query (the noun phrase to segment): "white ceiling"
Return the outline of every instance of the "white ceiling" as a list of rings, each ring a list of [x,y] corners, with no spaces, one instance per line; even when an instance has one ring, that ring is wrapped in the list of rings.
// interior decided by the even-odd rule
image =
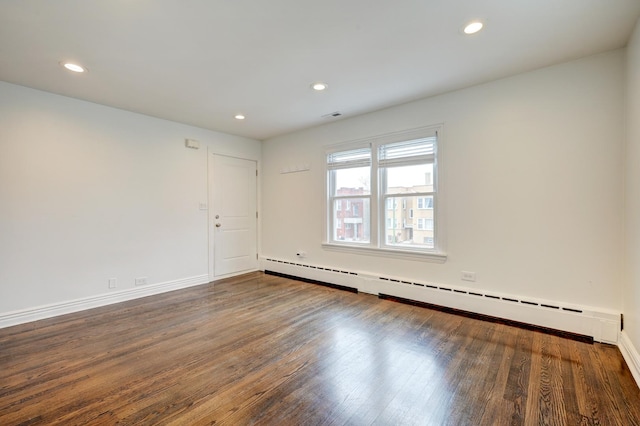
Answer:
[[[1,0],[0,5],[0,80],[218,131],[262,139],[337,119],[320,117],[338,110],[348,117],[577,58],[625,46],[640,12],[640,0],[323,0],[23,0]],[[473,36],[464,36],[461,29],[466,22],[480,18],[486,22],[485,30]],[[79,62],[90,70],[84,75],[71,74],[58,64],[65,59]],[[329,84],[329,89],[320,94],[308,87],[318,79]],[[243,122],[233,118],[238,112],[248,116]]]

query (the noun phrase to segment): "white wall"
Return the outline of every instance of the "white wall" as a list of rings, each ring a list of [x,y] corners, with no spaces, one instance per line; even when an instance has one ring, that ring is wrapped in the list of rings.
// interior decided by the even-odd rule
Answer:
[[[619,50],[352,118],[264,141],[263,149],[263,209],[262,256],[294,261],[296,250],[306,250],[308,263],[470,287],[622,312],[622,259],[623,234],[624,50]],[[410,128],[444,122],[442,145],[445,157],[443,169],[448,261],[443,264],[334,252],[323,249],[324,152],[327,145]],[[309,172],[279,174],[280,169],[303,164],[312,166]],[[461,270],[477,272],[477,283],[460,281]]]
[[[636,379],[640,385],[640,307],[640,21],[638,21],[633,35],[628,44],[627,51],[627,76],[626,167],[626,212],[625,271],[624,302],[624,333],[628,339],[622,341],[627,343],[627,353],[623,352],[630,366],[635,366]]]
[[[233,155],[258,160],[261,154],[261,142],[175,123],[0,82],[0,317],[5,313],[132,289],[135,277],[148,277],[149,285],[195,278],[206,283],[208,275],[207,211],[200,210],[200,203],[207,203],[207,151]],[[200,140],[200,150],[185,149],[184,138]],[[108,290],[107,279],[118,278],[118,289]]]

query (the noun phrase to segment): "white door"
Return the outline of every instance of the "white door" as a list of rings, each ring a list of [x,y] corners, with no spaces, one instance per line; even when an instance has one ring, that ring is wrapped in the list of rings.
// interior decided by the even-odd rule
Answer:
[[[258,269],[257,250],[257,183],[256,162],[254,161],[213,154],[213,170],[211,183],[212,204],[210,212],[213,223],[213,276],[217,277]]]

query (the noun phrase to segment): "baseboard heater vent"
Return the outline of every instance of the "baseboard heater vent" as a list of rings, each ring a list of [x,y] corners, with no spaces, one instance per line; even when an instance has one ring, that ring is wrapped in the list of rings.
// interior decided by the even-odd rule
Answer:
[[[435,310],[489,322],[497,323],[540,332],[591,344],[595,343],[593,337],[580,334],[563,331],[522,322],[471,312],[428,303],[384,294],[379,294],[379,298],[406,304]]]
[[[451,284],[424,281],[407,277],[401,277],[355,270],[306,264],[300,262],[263,257],[261,269],[271,274],[357,293],[362,292],[396,300],[405,300],[415,304],[481,318],[518,326],[587,342],[597,341],[602,343],[617,344],[621,321],[620,314],[606,309],[595,309],[566,302],[538,299],[526,295],[502,294],[494,290],[464,287]]]
[[[371,278],[398,284],[409,285],[426,288],[453,293],[462,294],[478,297],[515,303],[520,303],[525,305],[534,306],[571,313],[582,314],[582,310],[571,307],[566,307],[536,302],[510,297],[499,296],[487,293],[476,292],[425,283],[416,282],[381,276],[371,276]],[[265,258],[266,261],[321,271],[325,271],[352,276],[359,276],[357,272],[298,263],[269,258]],[[356,288],[297,276],[295,275],[285,274],[268,270],[264,272],[273,275],[277,275],[297,280],[345,290],[356,293],[359,291]]]
[[[482,297],[495,300],[500,300],[508,302],[526,304],[524,305],[534,306],[574,313],[583,314],[582,310],[570,307],[565,307],[529,301],[512,297],[503,297],[495,295],[458,289],[415,282],[405,281],[381,276],[377,278],[383,281],[429,288],[442,291],[453,292],[461,294],[466,294],[471,296]]]
[[[322,281],[310,279],[302,277],[286,274],[268,270],[264,270],[265,274],[277,276],[290,279],[309,283],[319,285],[336,289],[346,291],[353,293],[358,293],[358,289],[351,287],[340,285]]]
[[[347,275],[359,275],[355,272],[346,271],[332,268],[327,268],[319,266],[314,266],[306,264],[302,264],[298,263],[279,260],[275,259],[265,258],[266,261],[274,262],[289,265],[301,267],[311,269],[326,271],[344,274]]]

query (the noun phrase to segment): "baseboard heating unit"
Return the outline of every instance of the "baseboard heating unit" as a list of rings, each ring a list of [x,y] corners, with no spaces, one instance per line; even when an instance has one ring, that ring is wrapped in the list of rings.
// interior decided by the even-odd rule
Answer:
[[[261,269],[268,273],[355,292],[362,292],[377,295],[383,298],[409,303],[482,319],[501,322],[518,326],[552,333],[584,341],[595,341],[617,345],[620,328],[620,314],[601,309],[495,292],[456,286],[363,272],[263,257],[261,261]]]

